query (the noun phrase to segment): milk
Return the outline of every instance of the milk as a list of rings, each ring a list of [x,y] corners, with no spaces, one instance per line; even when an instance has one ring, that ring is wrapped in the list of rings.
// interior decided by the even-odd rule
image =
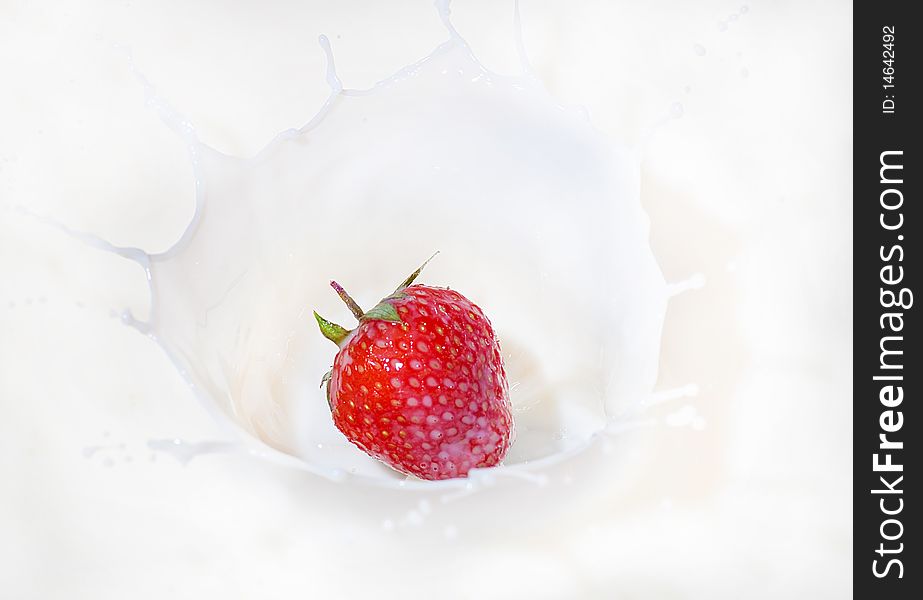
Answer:
[[[543,482],[547,466],[574,459],[593,445],[624,430],[648,401],[656,377],[661,327],[668,297],[678,290],[666,286],[648,243],[648,220],[639,202],[639,155],[596,131],[582,110],[558,104],[532,74],[520,40],[522,73],[507,76],[487,70],[452,25],[447,2],[436,5],[450,38],[426,56],[367,89],[352,89],[340,82],[329,40],[321,35],[330,95],[319,111],[302,126],[282,132],[253,157],[228,156],[200,141],[191,125],[135,70],[155,111],[185,143],[195,171],[195,212],[178,241],[164,252],[151,254],[74,234],[143,266],[152,298],[148,315],[123,314],[124,320],[160,345],[207,409],[249,453],[336,481],[408,489],[470,489],[503,479]],[[374,304],[437,249],[441,253],[420,279],[426,284],[455,287],[485,309],[501,340],[511,391],[517,437],[502,467],[474,472],[468,478],[424,483],[398,474],[357,450],[333,425],[320,383],[336,350],[315,330],[312,308],[339,321],[346,316],[326,283],[336,276],[364,306]],[[151,449],[174,452],[184,462],[215,445],[194,446],[178,440],[151,440]]]

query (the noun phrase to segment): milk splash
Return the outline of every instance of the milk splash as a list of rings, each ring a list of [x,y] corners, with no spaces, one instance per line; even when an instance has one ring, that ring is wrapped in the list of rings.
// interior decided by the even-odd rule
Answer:
[[[512,77],[485,69],[451,23],[448,2],[436,3],[450,38],[421,60],[364,91],[342,86],[328,40],[321,36],[331,93],[320,111],[301,128],[282,132],[252,159],[224,155],[197,139],[194,129],[148,88],[150,102],[186,143],[194,165],[196,213],[177,243],[161,254],[108,247],[146,268],[152,305],[146,320],[126,315],[126,321],[161,345],[211,414],[241,438],[249,452],[330,478],[407,489],[457,488],[463,491],[502,476],[541,482],[544,467],[570,458],[617,431],[626,418],[645,405],[655,381],[662,323],[669,294],[648,243],[648,220],[639,203],[639,157],[596,132],[581,110],[559,106],[532,74],[518,37],[523,73]],[[363,304],[372,305],[435,249],[442,252],[421,279],[427,284],[457,287],[486,310],[500,337],[505,356],[518,436],[503,467],[472,471],[470,479],[423,482],[404,478],[358,451],[334,427],[319,383],[336,350],[319,335],[311,317],[312,307],[336,320],[343,310],[326,284],[334,276]]]

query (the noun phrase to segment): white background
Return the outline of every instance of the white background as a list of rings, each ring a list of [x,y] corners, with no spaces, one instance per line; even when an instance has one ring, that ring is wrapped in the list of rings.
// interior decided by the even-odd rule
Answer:
[[[229,154],[252,156],[277,132],[306,122],[327,96],[317,34],[329,35],[345,85],[364,88],[428,52],[447,37],[430,2],[130,2],[34,3],[0,0],[0,478],[0,596],[7,598],[272,598],[295,597],[717,598],[845,598],[851,577],[851,10],[849,2],[742,2],[658,0],[647,2],[522,2],[524,38],[536,72],[563,103],[586,105],[596,126],[614,138],[645,145],[641,197],[652,218],[651,244],[669,282],[704,273],[707,286],[674,299],[665,326],[660,388],[699,384],[695,407],[707,422],[703,431],[682,427],[643,445],[646,465],[629,490],[583,486],[550,508],[526,494],[451,508],[490,526],[458,528],[434,518],[420,526],[389,524],[362,506],[379,501],[373,490],[349,489],[233,455],[204,456],[184,467],[164,454],[152,458],[146,440],[164,438],[211,439],[215,429],[158,347],[110,316],[110,310],[146,304],[146,287],[137,266],[80,245],[21,214],[20,206],[121,243],[159,252],[175,241],[192,210],[191,170],[181,143],[148,108],[117,44],[131,47],[137,66],[166,98],[195,124],[202,140]],[[455,25],[488,67],[503,73],[517,70],[510,2],[460,1],[452,8]],[[421,510],[415,497],[380,498],[393,511]],[[684,113],[648,134],[679,102]]]

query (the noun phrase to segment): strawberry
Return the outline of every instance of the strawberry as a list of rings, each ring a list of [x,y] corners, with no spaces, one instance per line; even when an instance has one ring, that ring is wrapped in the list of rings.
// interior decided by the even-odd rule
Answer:
[[[489,321],[480,308],[455,290],[414,284],[422,266],[370,311],[364,312],[336,281],[331,284],[360,322],[351,332],[314,313],[322,334],[340,347],[331,370],[325,377],[328,401],[336,427],[357,447],[400,472],[431,480],[466,477],[470,469],[497,466],[510,447],[513,425],[507,382],[499,344]]]

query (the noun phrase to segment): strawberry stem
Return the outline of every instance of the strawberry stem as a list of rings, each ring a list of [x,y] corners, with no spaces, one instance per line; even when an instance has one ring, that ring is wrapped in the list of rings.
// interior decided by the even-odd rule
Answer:
[[[361,319],[365,313],[364,312],[355,301],[345,290],[342,286],[335,281],[331,281],[330,284],[347,306],[355,317],[357,319]]]

